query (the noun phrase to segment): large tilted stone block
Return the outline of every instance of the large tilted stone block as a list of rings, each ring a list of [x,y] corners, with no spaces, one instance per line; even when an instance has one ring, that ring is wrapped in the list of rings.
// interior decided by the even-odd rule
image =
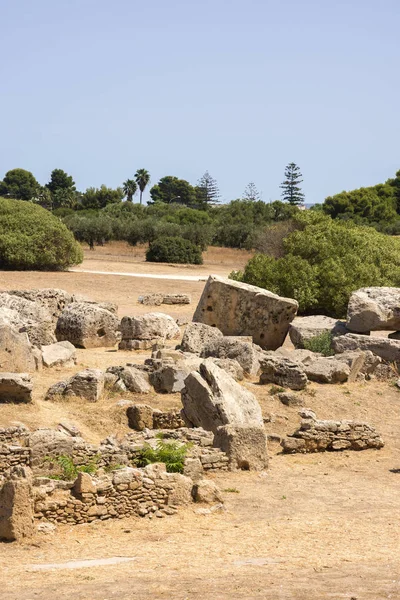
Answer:
[[[178,326],[173,318],[167,314],[154,312],[138,316],[127,316],[122,318],[120,327],[121,331],[122,341],[127,340],[145,340],[168,339],[174,339],[180,335],[180,331]]]
[[[119,321],[116,315],[112,312],[95,304],[85,303],[80,302],[69,305],[62,313],[57,321],[56,334],[58,341],[70,341],[74,346],[83,348],[112,347],[117,343],[118,337]]]
[[[206,359],[200,366],[200,372],[191,372],[185,381],[185,387],[182,391],[181,395],[183,407],[182,416],[189,426],[199,427],[215,432],[219,426],[229,424],[246,426],[263,427],[263,421],[260,407],[254,395],[239,384],[229,375],[210,361]]]
[[[257,375],[260,369],[260,359],[261,351],[256,345],[250,342],[243,342],[234,337],[224,336],[216,339],[204,345],[200,356],[207,358],[212,357],[223,359],[229,359],[236,360],[242,368],[244,372],[250,375]]]
[[[30,469],[26,467],[15,467],[11,473],[10,477],[0,489],[0,539],[9,541],[22,540],[30,537],[35,534],[33,512],[34,501],[33,503],[32,478]]]
[[[267,290],[225,278],[213,275],[209,277],[193,318],[194,322],[200,322],[220,329],[225,336],[252,335],[254,343],[265,349],[274,350],[282,345],[287,334],[290,323],[296,315],[298,304],[296,300],[280,297]]]
[[[384,360],[390,362],[400,362],[400,340],[397,340],[383,337],[379,337],[356,334],[347,334],[347,335],[334,338],[332,345],[333,348],[336,353],[341,353],[358,350],[365,351],[370,351]]]
[[[246,470],[262,470],[268,467],[267,437],[263,427],[251,427],[227,425],[218,427],[214,439],[214,446],[219,448],[226,453],[229,459],[229,466],[231,470],[239,469]]]
[[[104,391],[105,381],[105,377],[104,372],[98,369],[87,369],[77,373],[76,375],[66,380],[58,382],[49,388],[45,397],[45,400],[51,400],[60,396],[69,397],[78,397],[83,398],[91,402],[97,402],[101,397]]]
[[[75,346],[68,341],[62,341],[64,342],[59,342],[49,345],[41,347],[42,355],[42,359],[44,366],[48,367],[63,366],[67,368],[76,365],[76,351]]]
[[[37,347],[33,346],[30,341],[26,332],[19,332],[17,328],[5,321],[0,319],[0,372],[33,372],[40,368],[41,358],[41,354]]]
[[[187,326],[184,332],[181,344],[182,351],[194,353],[200,355],[204,347],[208,344],[214,342],[223,337],[222,333],[218,328],[207,325],[203,323],[196,323],[192,322]]]
[[[265,353],[260,362],[261,370],[260,383],[263,384],[271,383],[287,388],[285,387],[295,390],[300,390],[305,388],[308,382],[307,376],[304,371],[304,366],[283,356],[270,354]]]
[[[30,375],[25,373],[0,373],[0,403],[28,403],[32,401],[32,394],[33,386]]]
[[[117,379],[114,381],[113,385],[109,385],[109,387],[121,390],[127,390],[134,393],[148,394],[151,390],[151,388],[149,384],[148,377],[146,373],[132,366],[114,366],[108,368],[106,373],[115,375]]]
[[[331,334],[332,336],[341,335],[348,333],[345,323],[336,319],[322,315],[314,315],[316,316],[300,317],[296,317],[289,327],[289,336],[295,348],[304,348],[304,343],[322,334],[327,333]]]
[[[347,326],[350,331],[357,333],[367,333],[374,330],[400,330],[400,288],[386,287],[370,287],[359,289],[351,295],[348,306],[347,319]]]
[[[0,319],[13,326],[20,332],[27,332],[30,341],[33,345],[38,346],[50,344],[56,341],[54,333],[54,323],[48,310],[38,303],[3,291],[0,295]]]

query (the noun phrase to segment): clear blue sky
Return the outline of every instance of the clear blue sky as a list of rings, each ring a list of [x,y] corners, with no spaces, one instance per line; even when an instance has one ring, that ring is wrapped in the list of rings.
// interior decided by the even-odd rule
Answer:
[[[79,189],[102,184],[117,186],[142,166],[150,171],[153,184],[163,175],[175,175],[195,183],[206,169],[217,179],[224,201],[239,197],[249,180],[255,182],[265,201],[278,198],[285,165],[294,160],[303,171],[306,202],[318,202],[331,193],[384,181],[400,168],[400,77],[399,0],[0,0],[0,178],[13,167],[30,169],[43,185],[53,168],[62,168],[73,175]]]

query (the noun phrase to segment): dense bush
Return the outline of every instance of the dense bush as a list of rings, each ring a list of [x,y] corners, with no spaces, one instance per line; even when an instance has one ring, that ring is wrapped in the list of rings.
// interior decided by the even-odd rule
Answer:
[[[0,267],[6,269],[25,270],[29,269],[42,270],[53,270],[64,269],[74,264],[79,264],[83,258],[82,250],[72,234],[60,220],[45,209],[29,202],[0,198]]]
[[[277,260],[263,255],[257,255],[248,262],[243,273],[232,274],[234,278],[265,288],[285,296],[293,297],[298,300],[301,312],[319,312],[336,317],[345,316],[349,296],[356,289],[368,286],[400,286],[400,240],[386,236],[369,227],[361,227],[349,222],[334,221],[320,212],[307,211],[298,215],[296,220],[300,229],[288,235],[284,242],[285,255]]]
[[[165,441],[159,438],[155,449],[148,444],[143,449],[140,453],[136,463],[140,467],[144,467],[150,464],[160,462],[165,464],[167,472],[183,473],[184,467],[184,463],[187,453],[191,446],[190,444],[181,444],[176,441]]]
[[[146,260],[150,262],[180,263],[201,264],[203,263],[202,256],[200,248],[188,240],[178,237],[163,237],[151,242],[149,249],[146,254]]]
[[[334,355],[332,344],[333,336],[329,331],[325,331],[320,334],[313,337],[307,340],[304,340],[303,344],[304,348],[313,352],[322,354],[324,356],[330,356]]]

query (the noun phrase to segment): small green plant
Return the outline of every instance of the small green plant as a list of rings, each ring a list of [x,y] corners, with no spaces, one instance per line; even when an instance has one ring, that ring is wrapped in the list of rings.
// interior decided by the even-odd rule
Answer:
[[[111,463],[103,468],[106,473],[111,473],[117,470],[124,468],[125,465],[120,464],[116,463]]]
[[[332,348],[332,341],[333,337],[330,332],[326,331],[318,335],[303,342],[304,348],[313,352],[319,353],[325,356],[331,356],[335,353]]]
[[[142,449],[136,462],[137,466],[142,467],[146,466],[149,464],[160,462],[166,464],[167,472],[183,473],[184,465],[184,461],[191,444],[181,444],[176,441],[165,441],[162,439],[158,439],[155,449],[148,444]]]
[[[270,389],[269,390],[269,394],[272,395],[276,395],[276,394],[284,392],[286,390],[283,388],[278,386],[272,385]]]
[[[286,496],[284,494],[281,498],[282,500],[286,500]]]
[[[74,480],[80,472],[91,474],[93,474],[97,471],[99,456],[96,455],[88,464],[76,466],[71,456],[62,455],[55,458],[50,457],[46,457],[46,462],[56,464],[61,472],[58,474],[50,474],[48,478],[71,481]]]
[[[233,487],[229,488],[227,488],[223,490],[224,492],[229,493],[240,493],[238,489]]]
[[[347,395],[351,395],[351,392],[349,390],[345,390],[344,389],[343,394]]]

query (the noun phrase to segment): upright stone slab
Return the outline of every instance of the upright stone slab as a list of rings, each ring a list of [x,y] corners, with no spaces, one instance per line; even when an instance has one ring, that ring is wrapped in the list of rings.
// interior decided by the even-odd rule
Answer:
[[[26,332],[19,332],[18,329],[5,321],[0,319],[0,372],[34,372],[38,367],[37,361],[34,354],[34,350],[39,351],[30,342]]]
[[[347,326],[350,331],[357,333],[367,333],[374,330],[400,330],[400,288],[386,287],[370,287],[359,289],[351,295],[348,306],[347,319]]]
[[[289,325],[297,313],[298,305],[296,300],[280,297],[267,290],[219,276],[212,275],[208,279],[193,318],[194,322],[201,322],[221,330],[224,335],[232,336],[243,335],[252,335],[254,343],[265,349],[275,350],[283,344],[288,331]]]
[[[10,541],[20,540],[30,537],[34,534],[33,507],[32,480],[30,469],[26,467],[15,467],[10,478],[4,484],[0,490],[0,539]]]
[[[231,470],[239,469],[244,470],[262,470],[268,467],[267,439],[264,427],[250,427],[226,425],[218,428],[214,438],[214,446],[218,447],[226,453],[229,459],[229,466]]]

